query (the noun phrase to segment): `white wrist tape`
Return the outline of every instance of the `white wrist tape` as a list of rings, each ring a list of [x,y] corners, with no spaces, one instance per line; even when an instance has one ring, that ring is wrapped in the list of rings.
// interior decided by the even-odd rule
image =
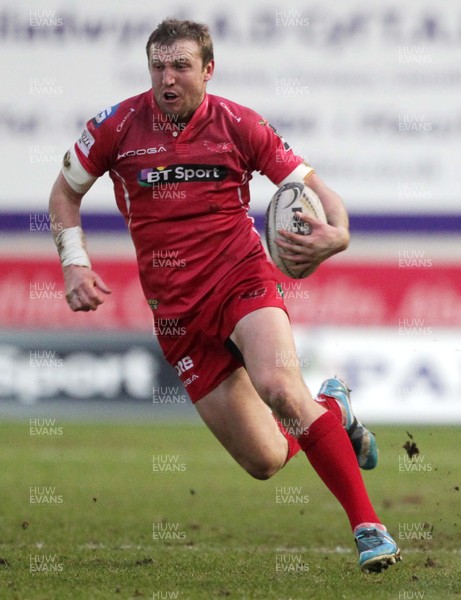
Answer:
[[[63,267],[71,265],[81,266],[91,268],[90,260],[86,250],[86,246],[85,237],[82,228],[79,226],[63,229],[56,238],[56,243],[61,263]]]
[[[278,188],[285,184],[290,182],[303,183],[305,178],[315,172],[315,171],[308,163],[304,162],[299,165],[284,179],[278,184]]]

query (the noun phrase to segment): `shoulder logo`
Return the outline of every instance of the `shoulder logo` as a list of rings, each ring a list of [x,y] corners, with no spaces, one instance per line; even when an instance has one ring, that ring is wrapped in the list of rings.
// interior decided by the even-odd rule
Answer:
[[[273,126],[268,122],[266,122],[268,126],[281,141],[282,141],[285,151],[287,151],[287,152],[291,150],[291,147],[290,146],[278,132],[274,126]]]
[[[95,139],[91,133],[85,128],[77,142],[78,147],[84,155],[88,158],[91,147],[95,144]]]
[[[92,120],[93,124],[97,128],[107,119],[115,114],[119,106],[119,104],[117,104],[113,106],[105,109],[96,115]]]

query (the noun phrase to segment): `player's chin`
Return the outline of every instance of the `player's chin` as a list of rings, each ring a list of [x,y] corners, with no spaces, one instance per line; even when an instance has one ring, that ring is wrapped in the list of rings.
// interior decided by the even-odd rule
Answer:
[[[169,102],[164,99],[163,96],[155,97],[156,102],[162,113],[170,115],[175,115],[179,112],[181,112],[181,108],[180,104],[179,99]]]
[[[177,117],[179,112],[179,111],[170,105],[162,102],[163,103],[159,103],[162,112],[167,115]]]

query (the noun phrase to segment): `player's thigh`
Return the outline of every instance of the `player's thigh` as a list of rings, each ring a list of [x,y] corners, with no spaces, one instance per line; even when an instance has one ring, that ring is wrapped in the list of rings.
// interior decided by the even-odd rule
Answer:
[[[231,336],[232,340],[242,353],[249,376],[259,395],[275,412],[284,425],[295,423],[297,427],[308,427],[324,412],[324,408],[314,401],[303,379],[288,316],[282,309],[275,307],[265,307],[249,313],[238,321]]]
[[[260,394],[265,399],[270,392],[267,388],[273,388],[279,386],[290,386],[297,390],[308,391],[302,378],[300,365],[288,316],[282,309],[275,307],[265,307],[248,313],[237,323],[231,336],[232,341],[236,344],[243,356],[251,380]]]
[[[236,370],[224,381],[195,404],[196,409],[205,423],[215,436],[239,464],[253,476],[259,479],[266,479],[279,470],[285,463],[288,448],[286,440],[280,431],[271,411],[258,395],[248,376],[247,371],[243,367]]]

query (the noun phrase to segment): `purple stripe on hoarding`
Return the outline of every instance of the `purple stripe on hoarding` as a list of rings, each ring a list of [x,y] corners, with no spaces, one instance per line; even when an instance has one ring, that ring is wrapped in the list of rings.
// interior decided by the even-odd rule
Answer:
[[[372,234],[376,233],[385,234],[424,234],[433,233],[446,234],[461,233],[461,214],[457,213],[429,214],[410,214],[382,213],[378,214],[352,213],[349,215],[351,232],[359,234]],[[260,231],[264,231],[264,214],[254,215],[256,227]]]
[[[461,214],[457,213],[447,214],[356,214],[350,214],[351,230],[358,233],[371,233],[375,232],[386,233],[419,233],[423,234],[432,233],[461,233]]]
[[[430,233],[447,234],[461,233],[461,213],[423,214],[410,214],[382,213],[378,214],[352,213],[350,217],[351,232],[365,234],[399,234],[426,234]],[[6,233],[25,233],[31,231],[49,232],[51,228],[51,222],[46,212],[2,212],[0,216],[0,231]],[[82,222],[85,230],[104,233],[119,233],[127,230],[123,219],[118,213],[83,213]],[[252,213],[256,227],[260,231],[264,231],[264,213]]]
[[[6,212],[0,213],[0,232],[9,233],[17,233],[38,232],[49,233],[53,223],[49,216],[46,212],[31,211],[32,212]],[[82,225],[85,230],[104,233],[118,233],[126,231],[126,226],[124,220],[120,214],[114,213],[82,213]]]

